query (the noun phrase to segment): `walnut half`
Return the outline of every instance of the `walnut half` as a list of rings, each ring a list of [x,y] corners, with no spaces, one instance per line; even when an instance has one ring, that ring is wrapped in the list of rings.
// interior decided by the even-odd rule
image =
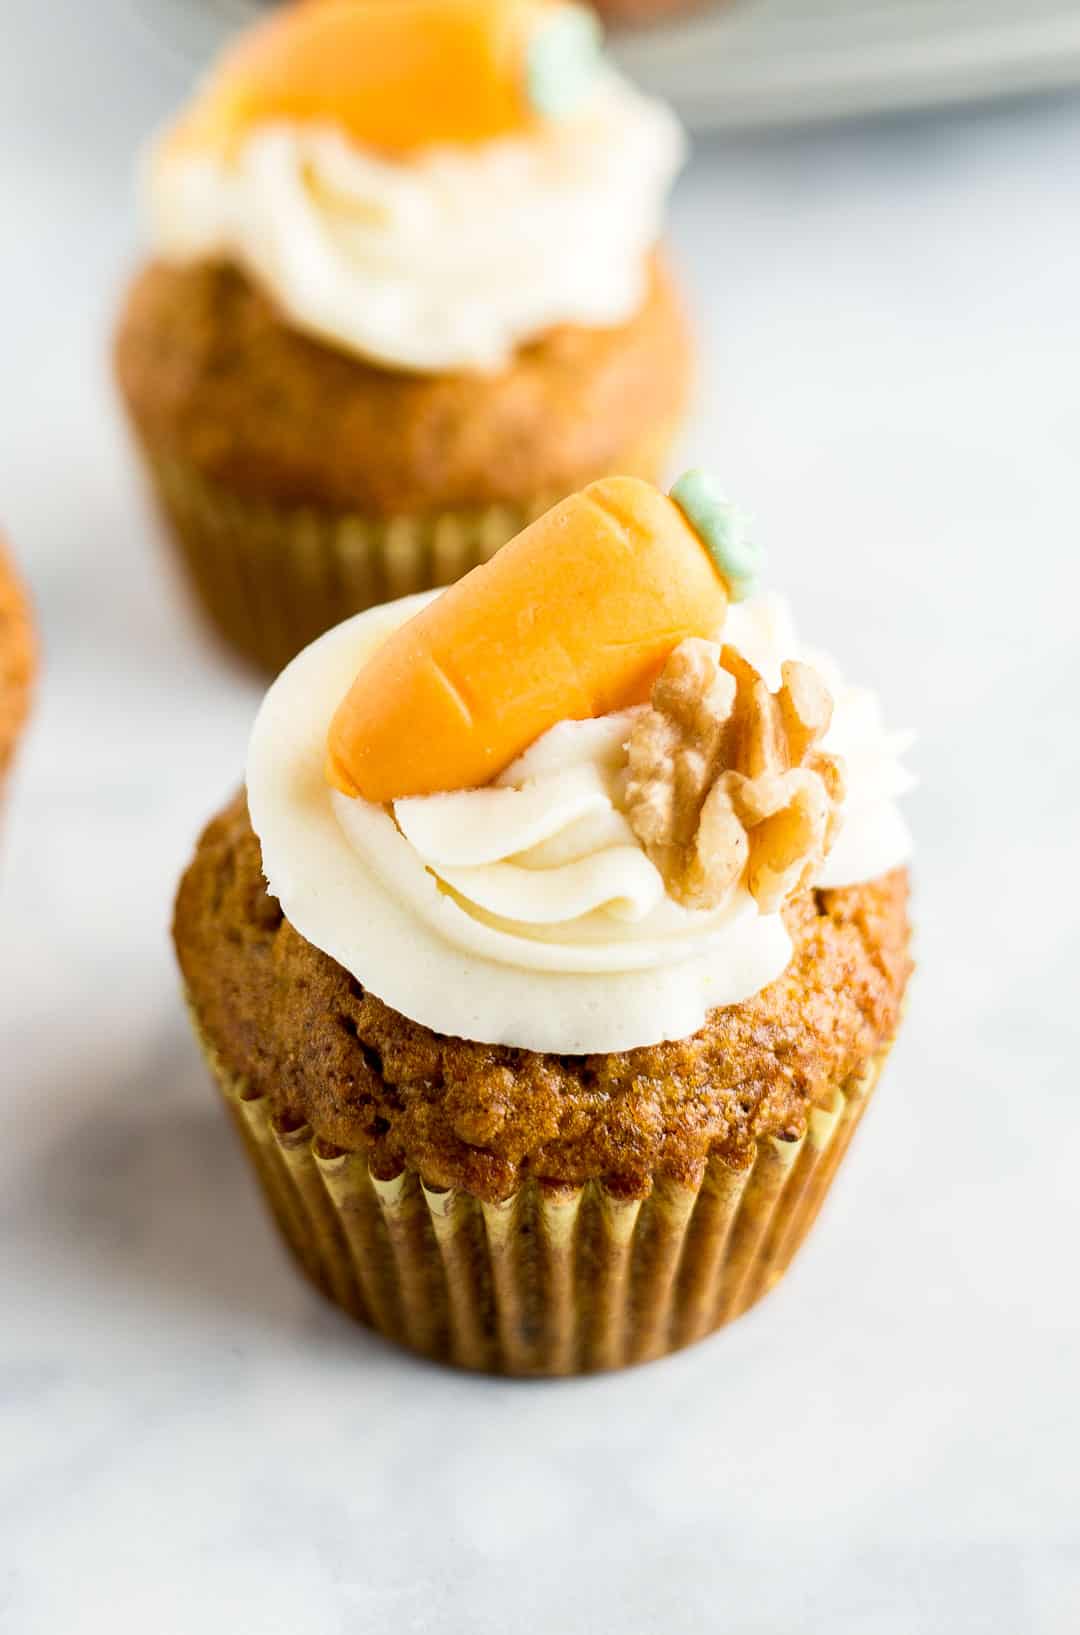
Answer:
[[[664,878],[670,894],[687,908],[710,909],[720,906],[742,877],[763,912],[776,911],[786,899],[810,884],[836,836],[845,785],[840,762],[816,748],[831,720],[832,702],[824,683],[811,667],[793,660],[782,665],[782,686],[774,695],[758,672],[732,647],[690,638],[676,647],[654,686],[649,707],[635,720],[628,746],[627,810],[631,825]]]

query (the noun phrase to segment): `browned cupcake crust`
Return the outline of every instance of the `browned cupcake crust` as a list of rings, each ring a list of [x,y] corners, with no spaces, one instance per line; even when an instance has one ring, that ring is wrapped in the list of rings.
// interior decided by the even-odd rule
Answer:
[[[561,328],[521,350],[508,368],[494,376],[409,374],[376,367],[299,332],[283,320],[266,296],[240,272],[227,265],[150,263],[136,278],[122,314],[116,342],[117,375],[139,435],[156,456],[182,460],[240,496],[290,505],[309,504],[379,518],[532,500],[537,495],[568,492],[633,458],[635,449],[669,433],[687,398],[691,354],[685,321],[669,275],[657,260],[647,300],[633,320],[612,330]]]
[[[463,1187],[488,1202],[507,1198],[529,1177],[574,1184],[597,1178],[622,1196],[647,1196],[655,1174],[696,1187],[710,1154],[744,1166],[762,1137],[798,1138],[816,1096],[858,1072],[893,1036],[910,970],[907,871],[901,869],[854,888],[806,893],[785,911],[796,952],[783,976],[749,1001],[714,1011],[703,1029],[684,1040],[604,1056],[558,1056],[485,1045],[436,1034],[388,1007],[294,930],[264,886],[260,850],[241,795],[207,826],[180,887],[173,927],[179,961],[199,1026],[232,1074],[245,1080],[252,1093],[269,1097],[278,1117],[293,1127],[307,1122],[328,1147],[365,1151],[374,1173],[387,1179],[409,1166],[433,1187]]]
[[[0,541],[0,780],[6,773],[29,708],[32,683],[36,668],[36,647],[28,602]]]

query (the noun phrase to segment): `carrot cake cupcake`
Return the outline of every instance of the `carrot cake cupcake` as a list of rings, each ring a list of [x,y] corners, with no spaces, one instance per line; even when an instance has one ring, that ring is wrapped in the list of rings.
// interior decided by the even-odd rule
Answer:
[[[738,514],[701,473],[687,473],[667,497],[638,478],[605,478],[559,503],[453,588],[366,611],[326,634],[297,658],[270,689],[251,738],[246,790],[207,827],[179,890],[174,934],[193,1022],[282,1230],[307,1274],[350,1313],[428,1357],[509,1374],[570,1374],[651,1359],[698,1339],[744,1311],[778,1280],[813,1220],[893,1042],[909,972],[908,834],[895,800],[908,783],[874,697],[798,639],[783,601],[754,590],[755,557]]]
[[[688,395],[689,343],[681,308],[659,246],[665,198],[684,155],[684,134],[669,110],[637,93],[603,58],[592,13],[558,0],[341,0],[283,7],[239,39],[149,158],[145,187],[156,252],[127,295],[115,346],[119,382],[160,503],[208,614],[237,650],[272,671],[323,630],[370,604],[458,579],[559,497],[612,470],[658,477]]]
[[[29,708],[32,684],[36,666],[36,647],[28,601],[0,538],[0,791],[1,795]]]

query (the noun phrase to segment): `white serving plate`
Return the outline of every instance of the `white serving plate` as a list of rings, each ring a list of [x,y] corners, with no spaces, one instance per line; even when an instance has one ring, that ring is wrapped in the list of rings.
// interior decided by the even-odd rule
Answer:
[[[698,129],[746,127],[932,106],[1080,84],[1080,7],[1075,0],[735,0],[660,29],[623,38],[616,47],[622,62],[643,84],[674,101],[687,121]]]

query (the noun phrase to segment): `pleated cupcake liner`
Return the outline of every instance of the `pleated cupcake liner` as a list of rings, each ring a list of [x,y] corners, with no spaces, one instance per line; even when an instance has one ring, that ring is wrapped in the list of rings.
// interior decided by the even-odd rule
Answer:
[[[565,494],[562,489],[536,494],[524,502],[385,519],[309,506],[284,506],[240,496],[208,479],[189,463],[146,449],[146,457],[155,494],[200,603],[219,635],[245,658],[267,673],[277,673],[292,657],[324,631],[368,607],[412,593],[448,585],[493,556],[500,547]],[[611,468],[651,478],[659,476],[673,432],[664,429]]]
[[[390,1180],[373,1175],[363,1154],[330,1148],[306,1125],[290,1127],[274,1117],[270,1102],[225,1068],[211,1043],[202,1036],[203,1050],[253,1163],[271,1212],[303,1272],[338,1306],[385,1337],[429,1358],[466,1369],[516,1376],[563,1376],[615,1369],[661,1357],[703,1338],[745,1312],[778,1282],[811,1228],[879,1077],[888,1049],[814,1105],[800,1140],[762,1139],[748,1168],[736,1169],[713,1157],[698,1187],[682,1187],[660,1178],[646,1200],[623,1200],[598,1182],[567,1187],[531,1180],[504,1203],[484,1202],[463,1189],[434,1189],[408,1168]]]

